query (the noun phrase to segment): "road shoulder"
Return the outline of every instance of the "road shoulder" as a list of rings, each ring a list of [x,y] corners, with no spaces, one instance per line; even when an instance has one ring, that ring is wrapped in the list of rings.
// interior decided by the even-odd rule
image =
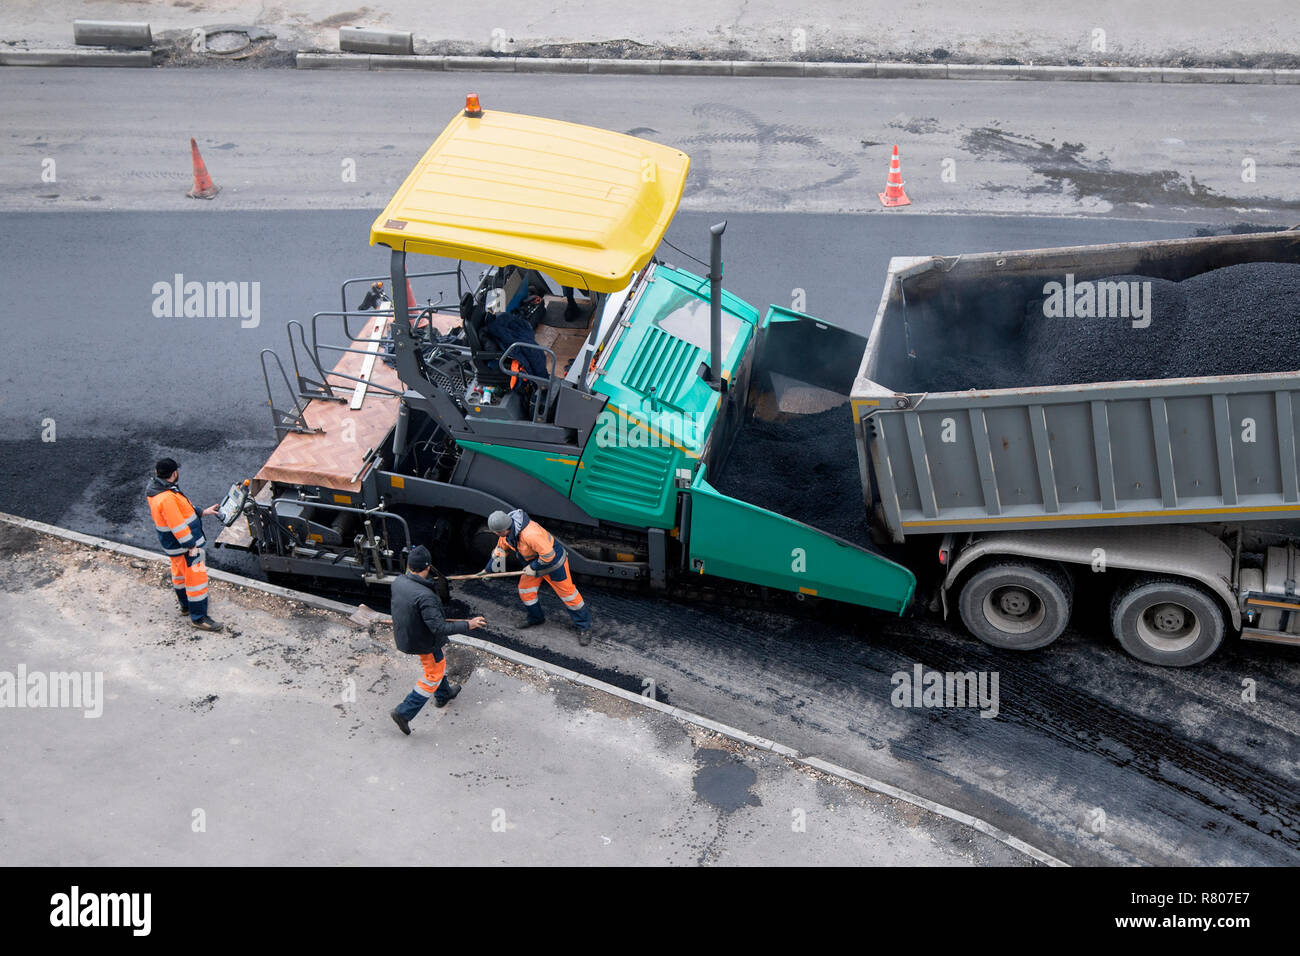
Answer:
[[[629,696],[510,659],[478,644],[457,646],[449,656],[453,679],[464,681],[464,693],[444,711],[427,708],[404,738],[386,715],[415,677],[415,662],[395,652],[385,625],[357,628],[338,611],[257,588],[214,583],[213,611],[231,626],[230,635],[197,635],[176,611],[159,562],[118,546],[102,547],[49,535],[6,519],[0,525],[0,614],[7,622],[3,672],[103,674],[102,715],[88,720],[78,708],[0,707],[7,820],[0,851],[11,862],[33,864],[408,863],[413,833],[437,833],[440,858],[462,863],[861,864],[1024,865],[1029,858],[979,830],[639,702]]]

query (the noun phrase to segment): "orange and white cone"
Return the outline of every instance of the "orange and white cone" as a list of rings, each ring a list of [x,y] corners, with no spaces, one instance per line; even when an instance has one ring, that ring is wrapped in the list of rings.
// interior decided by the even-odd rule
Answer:
[[[212,180],[201,157],[195,139],[191,138],[192,159],[194,180],[192,189],[186,194],[191,198],[212,200],[221,190]]]
[[[406,285],[408,301],[408,309],[409,317],[412,321],[419,315],[422,310],[415,297],[409,278],[406,281]]]
[[[892,207],[910,205],[910,200],[903,189],[904,185],[901,175],[901,168],[897,144],[894,145],[887,182],[886,191],[877,194],[884,207]]]

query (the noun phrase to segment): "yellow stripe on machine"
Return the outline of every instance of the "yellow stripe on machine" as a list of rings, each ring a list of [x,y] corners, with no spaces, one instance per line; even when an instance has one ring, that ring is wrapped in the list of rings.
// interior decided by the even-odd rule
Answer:
[[[683,452],[691,458],[699,458],[699,452],[683,445],[649,425],[646,421],[633,417],[620,408],[611,404],[606,407],[637,427],[641,428],[664,443]]]
[[[1175,509],[1140,511],[1014,516],[994,516],[970,519],[931,519],[901,522],[902,527],[956,526],[1027,522],[1047,523],[1084,520],[1147,517],[1215,516],[1268,512],[1300,512],[1300,504],[1257,506],[1211,509]]]

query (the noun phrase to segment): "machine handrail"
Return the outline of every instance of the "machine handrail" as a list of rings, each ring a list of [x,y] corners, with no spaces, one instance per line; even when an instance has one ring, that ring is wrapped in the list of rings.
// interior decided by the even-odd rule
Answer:
[[[318,433],[320,429],[308,426],[305,415],[305,408],[300,402],[301,397],[290,382],[281,360],[273,349],[263,348],[259,355],[268,397],[268,403],[273,421],[273,427],[279,440],[288,432],[296,432],[305,434]],[[275,407],[267,366],[267,355],[275,361],[286,388],[294,404],[294,415],[281,411]]]
[[[328,380],[328,373],[322,367],[316,349],[308,345],[306,339],[305,328],[301,322],[295,319],[287,322],[287,336],[290,344],[291,358],[300,397],[306,399],[320,399],[332,401],[343,401],[342,397],[335,395],[334,390]],[[299,369],[293,333],[296,326],[299,340],[320,377],[317,382],[305,381]],[[312,391],[305,390],[304,385],[319,386],[319,388]]]
[[[518,341],[513,343],[503,352],[498,360],[498,366],[504,374],[517,375],[536,384],[539,390],[534,406],[532,420],[537,423],[539,415],[544,418],[549,409],[549,401],[555,369],[559,362],[553,350],[536,343]],[[524,370],[522,360],[517,371],[507,371],[506,360],[516,348],[524,349],[529,348],[540,350],[551,358],[547,377],[534,375]]]
[[[377,276],[356,277],[345,280],[341,285],[340,291],[342,309],[347,310],[346,292],[348,287],[360,283],[372,284],[378,281],[391,282],[391,275],[381,275]],[[407,274],[406,279],[432,277],[440,277],[453,275],[457,276],[457,301],[463,295],[463,272],[459,267],[454,270],[435,271]],[[408,303],[408,308],[412,308],[413,303]]]

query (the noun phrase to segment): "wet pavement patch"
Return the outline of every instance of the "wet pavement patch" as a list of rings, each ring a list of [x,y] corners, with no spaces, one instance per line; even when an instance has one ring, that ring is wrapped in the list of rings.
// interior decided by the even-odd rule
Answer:
[[[0,555],[13,555],[34,549],[40,542],[39,536],[33,531],[27,528],[6,523],[0,523]]]
[[[693,779],[693,788],[700,799],[725,813],[730,813],[747,806],[760,806],[762,801],[750,791],[757,779],[756,771],[739,758],[725,750],[712,748],[700,748],[695,753],[698,768]]]
[[[1084,158],[1083,144],[1045,142],[994,127],[983,127],[968,131],[963,139],[963,149],[978,157],[995,157],[1023,165],[1044,178],[1050,191],[1069,194],[1076,199],[1095,198],[1117,205],[1148,205],[1208,208],[1226,208],[1266,206],[1283,209],[1300,209],[1300,203],[1269,197],[1253,197],[1248,200],[1217,194],[1194,177],[1175,170],[1161,170],[1139,173],[1113,168],[1106,157],[1091,161]]]

